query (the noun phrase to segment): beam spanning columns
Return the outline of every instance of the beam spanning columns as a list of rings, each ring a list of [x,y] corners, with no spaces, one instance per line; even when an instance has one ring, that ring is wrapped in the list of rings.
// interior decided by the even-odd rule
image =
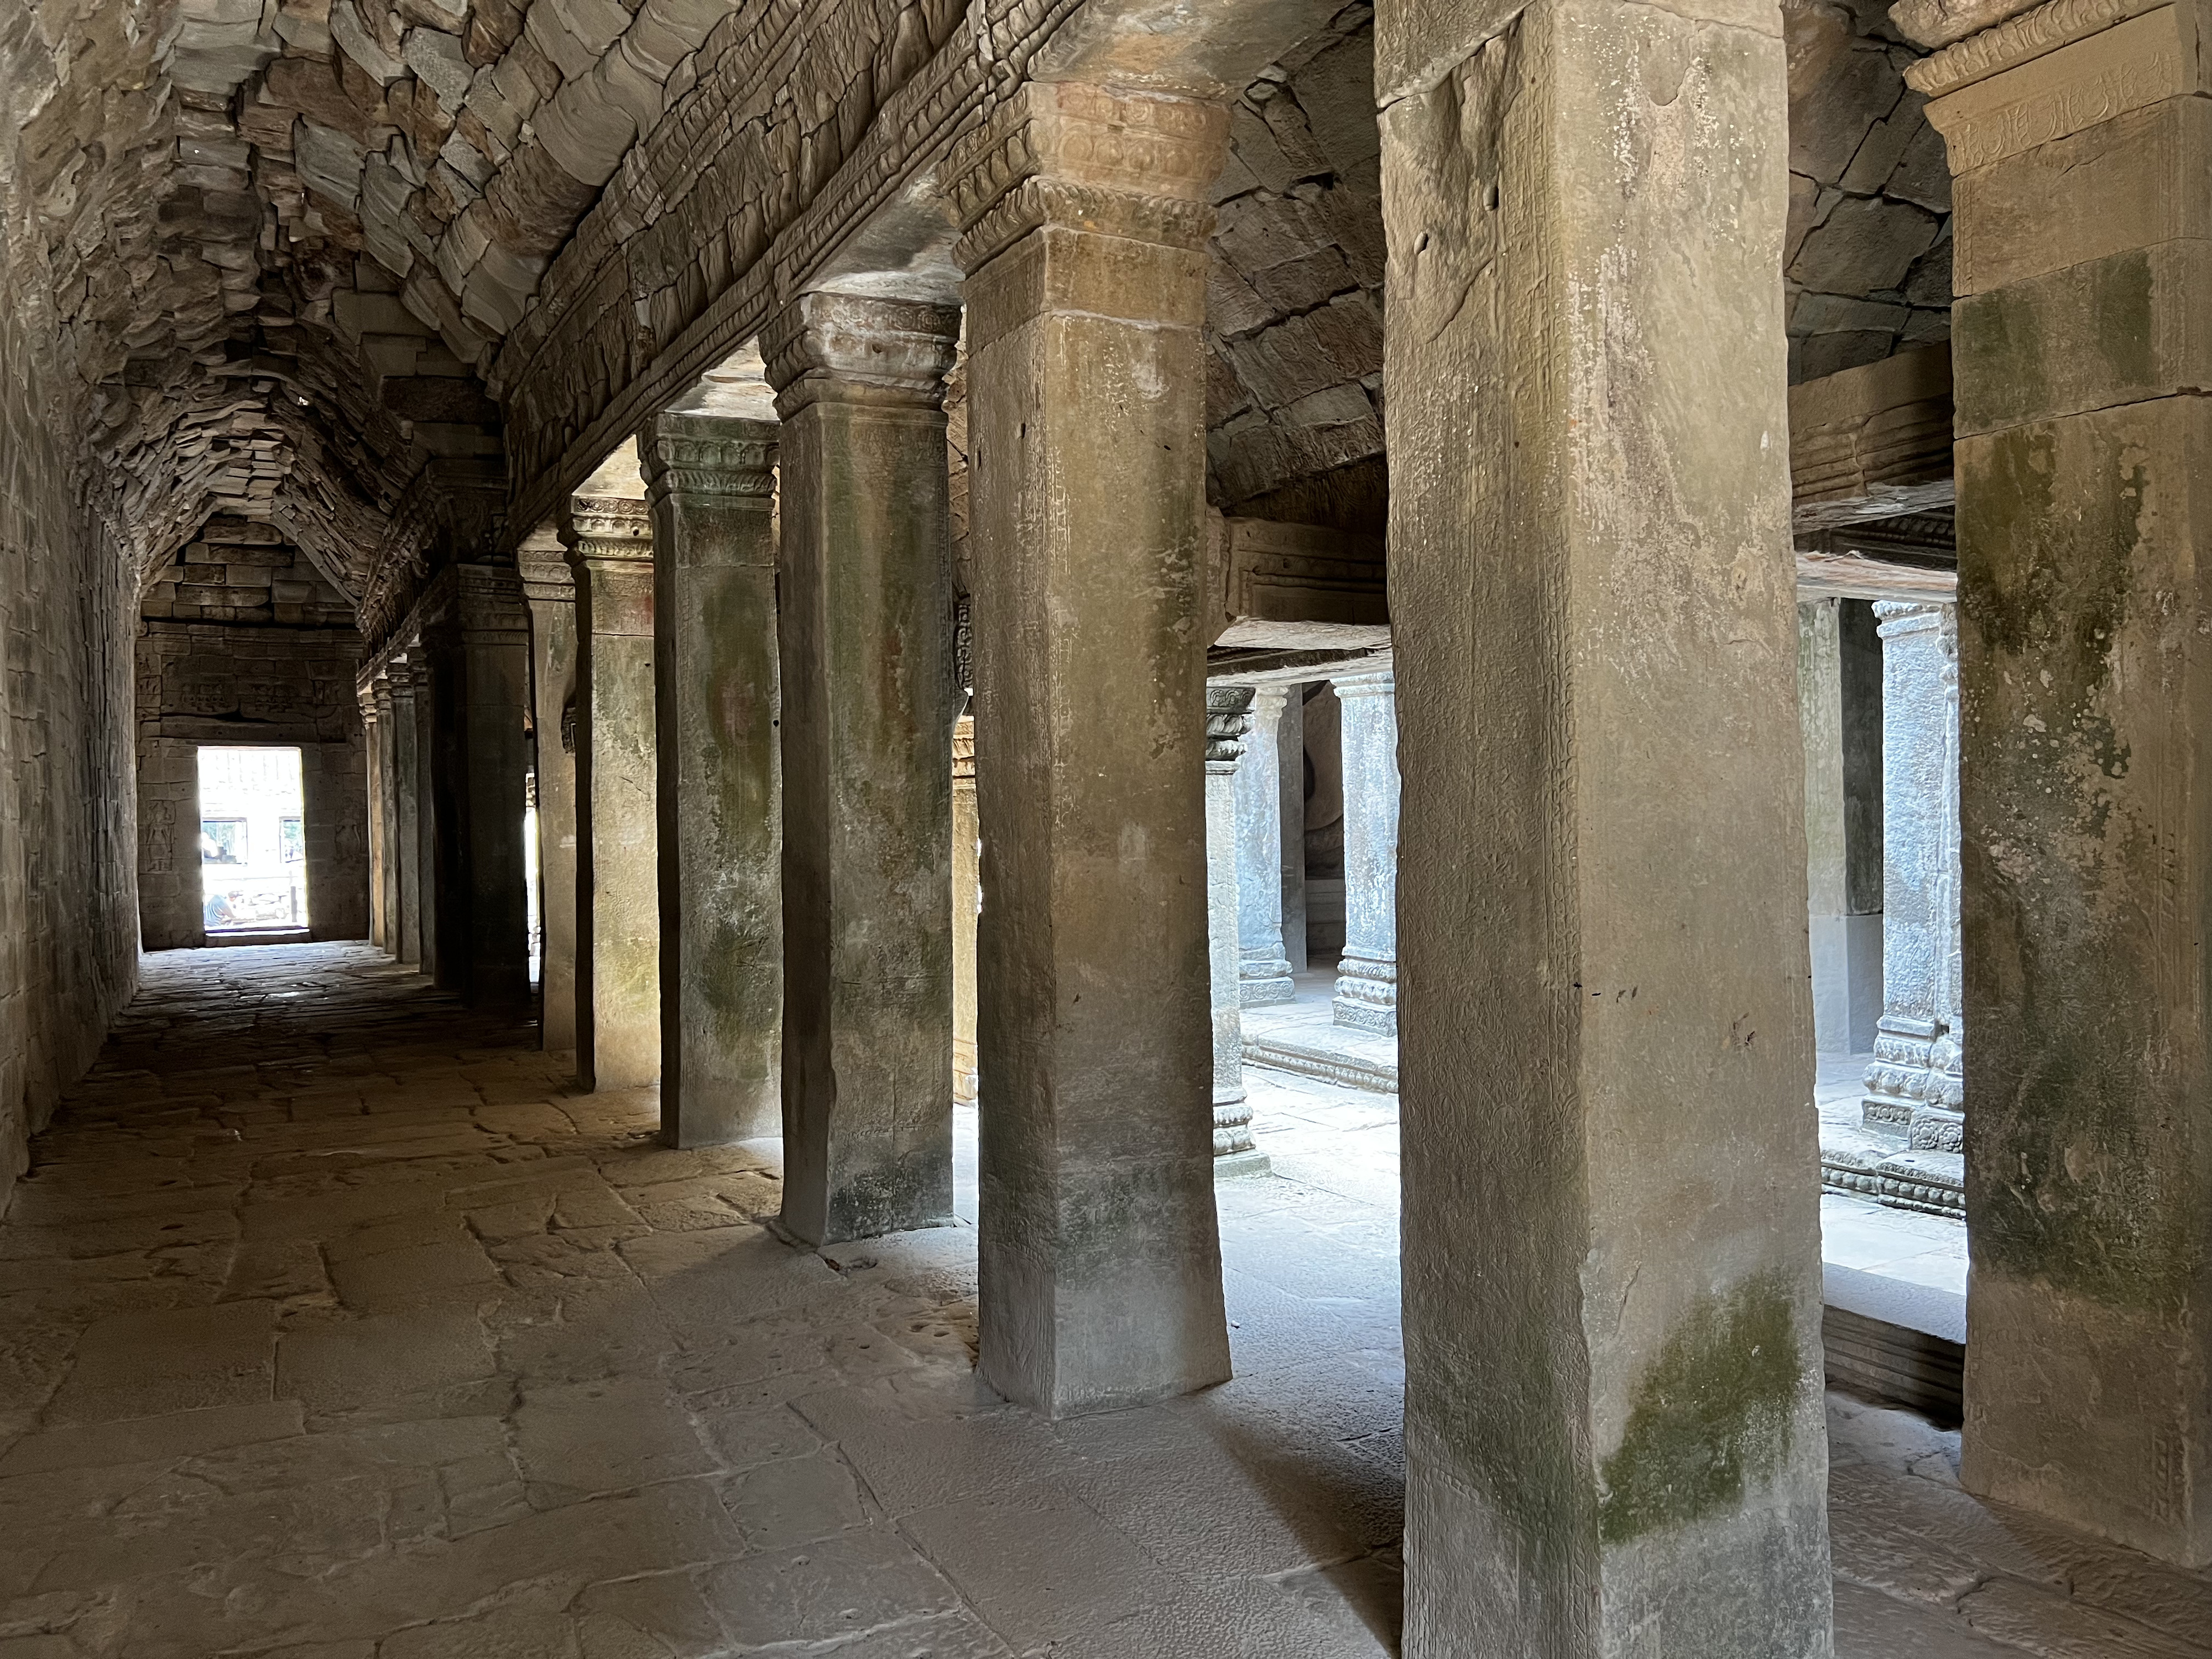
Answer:
[[[517,555],[532,624],[532,671],[538,787],[541,929],[541,1046],[550,1052],[577,1048],[576,943],[577,939],[577,847],[575,721],[578,660],[574,582],[556,537],[548,531],[527,539]]]
[[[763,355],[782,422],[780,651],[782,678],[784,1012],[782,1059],[785,1231],[811,1244],[942,1223],[951,1218],[952,963],[951,906],[951,746],[956,709],[943,377],[953,363],[960,320],[957,307],[817,293],[793,301],[763,335]]]
[[[2195,9],[2045,6],[1963,41],[1912,68],[1955,173],[1954,373],[1965,1018],[1974,1036],[1964,1192],[1972,1250],[1961,1480],[1967,1487],[2191,1566],[2212,1561],[2212,984],[2204,969],[2205,917],[2212,899],[2212,337],[2202,325],[2212,294],[2212,104]]]
[[[379,834],[379,854],[376,875],[384,921],[381,945],[395,960],[400,957],[402,926],[400,886],[403,849],[400,840],[398,794],[400,789],[398,716],[393,699],[392,677],[388,667],[377,672],[371,686],[380,734],[377,752],[379,788],[374,808]]]
[[[1292,1001],[1296,993],[1284,939],[1283,789],[1279,733],[1287,705],[1298,693],[1295,687],[1267,684],[1255,689],[1250,714],[1250,734],[1235,772],[1236,896],[1239,1001],[1245,1007]]]
[[[654,1083],[660,1072],[653,544],[647,503],[631,499],[574,497],[561,526],[574,582],[578,652],[576,709],[576,1041],[579,1077],[587,1090],[633,1088]]]
[[[1782,317],[1774,278],[1785,228],[1787,112],[1780,21],[1771,6],[1686,13],[1589,0],[1537,0],[1522,10],[1389,0],[1376,16],[1389,298],[1385,368],[1391,445],[1390,583],[1402,755],[1401,942],[1409,1659],[1479,1654],[1820,1659],[1831,1651],[1817,1174]]]
[[[956,149],[945,167],[966,234],[957,250],[967,282],[978,797],[985,902],[978,945],[981,1177],[981,1370],[995,1389],[1054,1417],[1119,1407],[1202,1388],[1230,1375],[1214,1200],[1209,1093],[1200,570],[1205,546],[1202,342],[1209,188],[1225,151],[1226,111],[1177,98],[1113,94],[1082,83],[1028,83]]]
[[[419,965],[422,959],[421,848],[420,811],[422,781],[418,745],[419,728],[415,712],[417,668],[410,656],[396,656],[386,669],[393,714],[395,868],[399,897],[399,925],[396,957],[402,964]]]
[[[648,422],[640,441],[653,520],[658,778],[663,1139],[673,1146],[697,1146],[781,1133],[780,1072],[782,962],[775,496],[778,428],[775,422],[665,414]]]

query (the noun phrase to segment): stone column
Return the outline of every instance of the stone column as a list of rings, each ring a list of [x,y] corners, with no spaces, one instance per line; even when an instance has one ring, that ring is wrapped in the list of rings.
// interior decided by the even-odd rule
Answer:
[[[662,1136],[672,1146],[700,1146],[781,1133],[779,1083],[782,989],[775,474],[778,430],[775,422],[664,414],[648,421],[640,440],[653,519],[659,821]]]
[[[450,671],[442,672],[428,641],[417,639],[410,645],[409,658],[413,669],[415,744],[414,787],[416,833],[410,845],[417,872],[416,890],[420,971],[437,980],[443,939],[441,931],[441,786],[438,734],[438,702],[450,690]]]
[[[951,814],[951,885],[954,1000],[954,1099],[961,1103],[974,1104],[977,1098],[976,1020],[976,947],[981,902],[974,724],[971,715],[960,716],[953,737]]]
[[[440,906],[447,923],[440,982],[455,985],[472,1006],[512,1009],[526,1006],[530,997],[525,823],[528,757],[526,718],[530,698],[529,622],[519,574],[514,568],[470,562],[449,567],[439,578],[447,590],[456,680],[453,689],[452,860],[455,878]]]
[[[393,700],[392,674],[388,667],[378,672],[373,683],[373,695],[378,713],[380,738],[377,750],[379,790],[375,811],[380,836],[378,880],[384,916],[383,949],[397,960],[400,957],[402,933],[401,868],[403,855],[399,821],[400,774],[398,755],[400,744],[399,715]]]
[[[953,363],[960,317],[955,307],[820,293],[794,301],[762,337],[782,422],[780,651],[782,676],[784,984],[783,1049],[784,1230],[810,1244],[939,1224],[951,1218],[952,957],[951,909],[951,739],[956,712],[943,376]]]
[[[1881,1009],[1882,769],[1881,648],[1868,603],[1829,598],[1799,604],[1800,711],[1805,750],[1808,905],[1816,1046],[1820,1052],[1845,1054],[1872,1052]]]
[[[1251,703],[1250,733],[1235,770],[1236,893],[1237,911],[1238,994],[1242,1006],[1256,1006],[1290,1002],[1296,996],[1284,939],[1284,890],[1282,803],[1279,730],[1293,690],[1280,685],[1256,687]]]
[[[647,503],[628,498],[573,498],[561,527],[574,583],[578,653],[576,710],[576,1039],[579,1078],[587,1090],[634,1088],[653,1083],[660,1073],[653,545]]]
[[[957,148],[944,169],[967,232],[957,249],[967,282],[978,794],[986,903],[979,933],[978,1064],[981,1097],[981,1371],[996,1389],[1052,1416],[1113,1408],[1209,1386],[1230,1375],[1213,1187],[1209,1092],[1200,569],[1205,546],[1202,325],[1211,182],[1225,151],[1226,111],[1207,105],[1064,83],[1028,82]]]
[[[384,734],[372,684],[359,685],[356,694],[362,716],[367,793],[369,898],[369,937],[371,944],[381,948],[385,943],[382,867],[386,855],[381,823],[381,775],[380,761]]]
[[[1960,919],[1956,611],[1953,605],[1885,602],[1875,605],[1883,654],[1883,1012],[1880,1018],[1863,1113],[1868,1126],[1895,1132],[1914,1149],[1958,1154],[1962,1149],[1961,1037],[1956,988]]]
[[[1400,791],[1395,676],[1386,669],[1332,678],[1341,708],[1346,940],[1338,967],[1332,1016],[1336,1024],[1395,1037],[1397,1034],[1399,827]]]
[[[393,716],[395,868],[398,884],[399,913],[397,958],[403,964],[419,965],[422,960],[421,860],[421,773],[418,747],[419,727],[415,713],[416,665],[403,655],[393,658],[386,669]]]
[[[1206,694],[1205,796],[1212,1054],[1212,1141],[1216,1176],[1265,1171],[1268,1161],[1255,1150],[1250,1128],[1252,1114],[1243,1078],[1240,864],[1244,849],[1240,817],[1240,760],[1249,766],[1254,746],[1250,732],[1254,690],[1249,686],[1208,684]],[[1274,870],[1268,869],[1267,885],[1277,890]]]
[[[1305,686],[1288,686],[1286,702],[1277,726],[1279,803],[1276,823],[1279,836],[1280,906],[1284,951],[1292,975],[1308,969],[1306,915],[1304,837],[1305,763],[1304,708]]]
[[[532,681],[538,817],[541,929],[541,1044],[546,1051],[563,1051],[577,1048],[576,939],[577,934],[576,698],[578,657],[574,582],[556,538],[539,534],[526,543],[518,557],[532,622]]]
[[[1955,173],[1954,352],[1961,683],[1964,1006],[1977,1045],[1965,1194],[1972,1249],[1962,1479],[1967,1487],[2194,1567],[2212,1561],[2212,984],[2204,970],[2204,920],[2212,898],[2212,407],[2202,394],[2211,372],[2212,125],[2195,9],[2045,5],[1913,66]]]
[[[1406,1659],[1514,1655],[1821,1659],[1831,1651],[1819,1212],[1783,320],[1774,280],[1787,221],[1787,75],[1777,15],[1539,0],[1519,10],[1391,2],[1375,18],[1387,273],[1390,586],[1402,769],[1400,1046],[1407,1394]],[[1341,684],[1347,751],[1389,752],[1352,729],[1381,702]]]

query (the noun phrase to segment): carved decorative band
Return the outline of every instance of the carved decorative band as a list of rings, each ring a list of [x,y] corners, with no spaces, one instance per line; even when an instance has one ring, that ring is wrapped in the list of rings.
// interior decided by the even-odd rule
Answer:
[[[562,540],[570,550],[571,561],[629,561],[650,563],[653,555],[651,524],[648,506],[644,501],[624,498],[592,498],[573,497],[561,526]]]
[[[1033,178],[1023,180],[977,220],[955,245],[954,258],[963,270],[972,273],[1023,237],[1047,224],[1180,248],[1203,250],[1212,233],[1217,217],[1211,204],[1139,195],[1057,179]]]
[[[1249,710],[1255,696],[1251,686],[1209,684],[1206,688],[1206,761],[1210,769],[1233,769],[1243,751],[1243,739],[1249,729]]]
[[[1904,74],[1909,86],[1931,98],[1941,96],[2155,9],[2167,0],[2051,0],[2045,3],[1960,41],[1910,66]]]
[[[675,495],[765,497],[774,494],[778,428],[771,422],[736,418],[662,415],[648,422],[640,435],[640,450],[650,496]]]
[[[2167,5],[2052,50],[1930,101],[1927,117],[1945,139],[1953,173],[1960,174],[2072,135],[2137,109],[2195,90],[2194,50],[2184,43],[2175,7]]]
[[[955,362],[961,318],[958,307],[919,301],[831,293],[803,294],[780,313],[760,337],[767,380],[777,392],[776,410],[785,420],[814,401],[842,401],[934,409],[942,405],[945,377]]]

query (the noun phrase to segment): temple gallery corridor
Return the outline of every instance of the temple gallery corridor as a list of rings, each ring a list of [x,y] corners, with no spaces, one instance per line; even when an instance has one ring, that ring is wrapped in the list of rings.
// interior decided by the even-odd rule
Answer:
[[[957,1224],[809,1252],[766,1230],[781,1201],[775,1142],[678,1152],[660,1146],[652,1090],[583,1095],[526,1026],[476,1013],[365,945],[166,952],[35,1152],[0,1242],[0,1658],[628,1659],[768,1653],[884,1659],[1092,1656],[1110,1659],[1346,1659],[1399,1651],[1401,1503],[1395,1099],[1254,1069],[1254,1135],[1273,1169],[1218,1183],[1235,1381],[1158,1406],[1050,1423],[1000,1400],[976,1379],[973,1115],[963,1115]],[[1971,1499],[1956,1487],[1957,1440],[1912,1416],[1829,1396],[1837,1650],[1849,1659],[2176,1659],[2212,1652],[2212,1579]]]

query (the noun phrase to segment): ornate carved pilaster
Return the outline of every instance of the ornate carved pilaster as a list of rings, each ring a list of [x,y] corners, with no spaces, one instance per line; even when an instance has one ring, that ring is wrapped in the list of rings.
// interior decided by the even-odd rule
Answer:
[[[1903,1133],[1915,1150],[1956,1152],[1963,1148],[1960,988],[1960,939],[1956,610],[1954,606],[1881,601],[1874,606],[1883,645],[1884,1000],[1862,1115],[1869,1126]]]
[[[963,714],[955,725],[952,744],[952,848],[951,866],[954,973],[954,1089],[956,1101],[972,1106],[977,1100],[976,1040],[976,943],[981,902],[976,804],[974,717]]]
[[[802,294],[782,310],[763,333],[761,343],[768,380],[775,390],[777,415],[787,422],[811,404],[821,401],[933,410],[942,408],[945,377],[954,365],[960,326],[960,307],[910,301],[831,293]]]
[[[954,253],[963,269],[973,273],[1024,237],[1048,225],[1202,251],[1216,222],[1209,191],[1225,154],[1229,113],[1224,106],[1171,97],[1115,93],[1081,82],[1030,82],[996,110],[988,122],[952,149],[943,174],[963,230]]]

